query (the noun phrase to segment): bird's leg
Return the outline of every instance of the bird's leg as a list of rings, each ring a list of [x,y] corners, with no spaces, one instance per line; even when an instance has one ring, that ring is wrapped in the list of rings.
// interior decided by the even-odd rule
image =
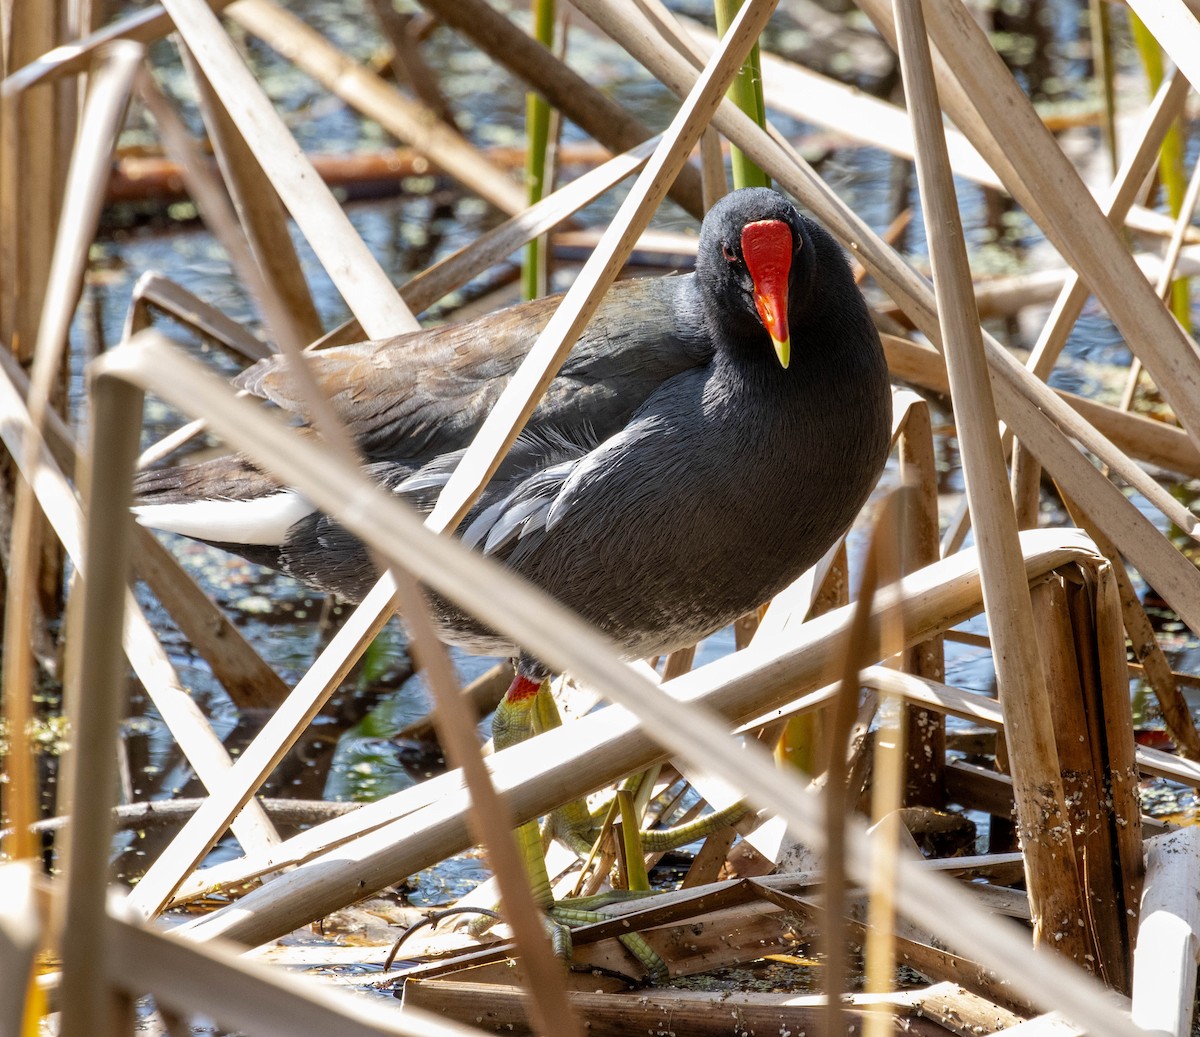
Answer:
[[[518,673],[493,714],[492,730],[494,749],[498,751],[526,740],[533,735],[536,699],[544,686],[548,694],[548,678],[539,682]]]
[[[496,752],[530,738],[537,727],[550,728],[561,722],[550,696],[548,678],[538,682],[518,672],[493,716],[493,744]],[[562,935],[569,939],[569,926],[604,920],[606,916],[593,912],[581,912],[559,908],[555,902],[546,866],[541,831],[535,819],[518,826],[516,835],[536,904],[567,932]],[[619,938],[648,971],[653,981],[658,982],[667,978],[666,965],[638,933],[627,933]],[[549,706],[539,706],[538,699],[549,700]],[[579,804],[583,817],[587,817],[586,805]],[[539,725],[537,721],[539,712],[543,722]]]
[[[541,692],[549,693],[548,680],[536,681],[518,672],[494,713],[492,727],[494,749],[499,751],[526,740],[533,735],[536,703]],[[535,901],[540,908],[547,910],[553,907],[554,899],[546,867],[539,825],[535,819],[518,826],[516,833],[520,851],[528,872]]]

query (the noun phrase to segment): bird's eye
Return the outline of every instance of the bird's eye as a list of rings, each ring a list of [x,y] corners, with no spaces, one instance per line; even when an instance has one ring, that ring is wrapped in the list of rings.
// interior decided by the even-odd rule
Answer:
[[[735,263],[739,261],[739,258],[733,246],[726,242],[722,242],[722,254],[725,260],[731,263]]]

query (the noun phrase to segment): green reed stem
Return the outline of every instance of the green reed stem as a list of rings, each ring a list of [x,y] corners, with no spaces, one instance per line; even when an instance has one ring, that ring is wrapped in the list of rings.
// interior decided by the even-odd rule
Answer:
[[[740,72],[731,85],[727,96],[760,126],[765,126],[765,105],[763,96],[759,46],[756,42]],[[770,186],[770,178],[736,146],[731,151],[731,164],[734,188]],[[715,0],[714,7],[718,35],[724,35],[742,5],[742,0]]]
[[[547,172],[547,156],[551,112],[549,104],[541,95],[531,91],[526,94],[526,124],[527,142],[526,179],[529,205],[537,204],[544,195]],[[544,293],[546,277],[543,239],[538,237],[529,241],[524,250],[522,268],[522,297],[527,300],[535,298]],[[533,7],[533,33],[535,38],[547,47],[552,46],[555,12],[555,0],[535,0]]]

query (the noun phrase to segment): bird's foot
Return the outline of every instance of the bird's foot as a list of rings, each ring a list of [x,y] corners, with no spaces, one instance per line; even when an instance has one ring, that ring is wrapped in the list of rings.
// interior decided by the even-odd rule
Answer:
[[[666,982],[670,977],[666,963],[640,933],[631,932],[618,935],[618,940],[646,970],[649,981],[656,985]],[[598,911],[588,910],[577,906],[578,901],[556,903],[548,916],[565,931],[568,941],[571,928],[610,920],[611,916]]]

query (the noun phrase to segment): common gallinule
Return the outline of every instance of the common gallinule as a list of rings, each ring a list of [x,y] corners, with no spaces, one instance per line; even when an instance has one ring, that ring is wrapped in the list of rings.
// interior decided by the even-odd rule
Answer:
[[[764,602],[813,564],[848,526],[877,480],[888,448],[891,402],[886,365],[877,334],[838,244],[774,190],[749,189],[732,192],[714,206],[702,225],[694,273],[616,283],[509,456],[463,525],[463,539],[509,565],[604,630],[631,658],[658,654],[693,642]],[[311,369],[355,439],[374,478],[420,507],[428,509],[477,427],[547,320],[557,300],[546,298],[467,322],[310,354]],[[362,545],[334,521],[235,456],[141,474],[135,487],[140,522],[219,545],[352,601],[362,598],[376,574]],[[446,641],[488,654],[517,654],[516,647],[440,598],[434,605]],[[237,384],[290,410],[301,409],[283,361],[274,357],[248,368]],[[530,695],[546,673],[536,660],[522,656],[510,699]]]

